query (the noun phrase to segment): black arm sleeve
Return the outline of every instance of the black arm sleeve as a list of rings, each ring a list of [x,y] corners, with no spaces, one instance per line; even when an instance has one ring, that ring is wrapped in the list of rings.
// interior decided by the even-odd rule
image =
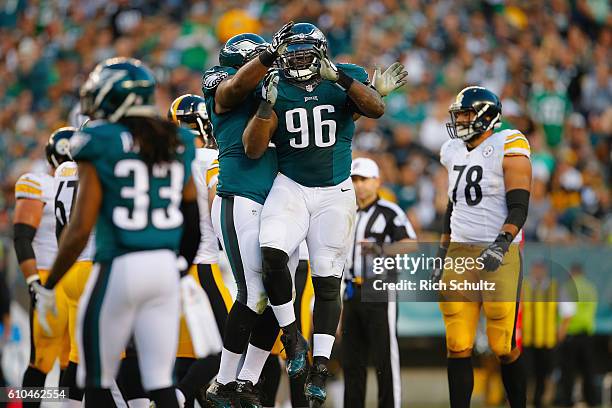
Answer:
[[[529,191],[522,189],[514,189],[506,193],[506,203],[508,210],[508,214],[504,224],[511,224],[516,226],[520,230],[524,224],[527,218],[530,193]]]
[[[4,273],[0,273],[0,318],[10,313],[10,299],[11,299],[9,290],[6,281],[6,277]]]
[[[196,255],[199,245],[201,237],[199,211],[197,201],[183,201],[180,208],[183,215],[183,232],[180,244],[179,255],[183,256],[187,262],[187,269],[181,272],[181,276],[185,276],[187,273]]]
[[[14,245],[17,258],[19,263],[21,263],[30,259],[35,259],[35,254],[32,245],[32,243],[36,234],[36,229],[30,225],[21,223],[14,224]]]
[[[453,205],[452,201],[449,200],[448,202],[446,211],[444,217],[443,223],[442,234],[450,234],[451,232],[451,228],[450,224],[451,216],[453,209]]]

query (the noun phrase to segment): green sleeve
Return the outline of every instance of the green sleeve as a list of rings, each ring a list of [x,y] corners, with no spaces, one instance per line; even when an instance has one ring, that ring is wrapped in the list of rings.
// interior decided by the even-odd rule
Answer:
[[[185,182],[190,178],[192,168],[191,164],[195,157],[195,153],[194,136],[191,132],[183,128],[179,128],[179,136],[185,148],[184,152],[182,154],[182,161],[185,165],[185,173],[184,180]]]
[[[346,74],[353,78],[353,79],[365,84],[369,84],[369,79],[368,74],[364,68],[360,66],[353,64],[347,64],[341,63],[336,66]]]

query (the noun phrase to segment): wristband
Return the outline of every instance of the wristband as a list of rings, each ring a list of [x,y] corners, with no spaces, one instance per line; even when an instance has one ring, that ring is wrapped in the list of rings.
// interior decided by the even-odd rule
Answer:
[[[278,56],[278,54],[274,54],[270,52],[270,51],[266,49],[260,53],[258,57],[261,64],[269,68],[270,66],[271,68],[274,63],[274,62]]]
[[[34,274],[25,279],[28,286],[30,286],[33,282],[38,281],[40,281],[40,278],[38,274]]]
[[[346,74],[341,70],[339,68],[338,73],[338,79],[336,82],[344,91],[348,91],[354,80],[353,78]]]

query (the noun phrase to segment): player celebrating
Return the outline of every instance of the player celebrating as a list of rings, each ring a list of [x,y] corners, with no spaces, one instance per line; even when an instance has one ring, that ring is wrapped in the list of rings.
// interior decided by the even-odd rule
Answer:
[[[276,145],[280,173],[275,180],[262,212],[260,239],[264,271],[264,282],[270,301],[283,332],[283,343],[289,352],[306,349],[307,345],[297,328],[292,302],[292,280],[287,264],[289,257],[305,238],[309,251],[315,297],[313,349],[314,363],[305,388],[306,396],[317,405],[326,399],[325,380],[328,375],[327,367],[333,344],[341,310],[340,283],[351,240],[351,233],[356,212],[356,201],[350,177],[352,139],[355,126],[354,119],[360,115],[377,118],[383,114],[385,107],[381,95],[368,85],[368,76],[364,69],[356,65],[332,63],[326,55],[327,42],[322,32],[311,23],[298,23],[291,28],[295,38],[280,59],[281,72],[273,71],[266,77],[262,91],[263,100],[243,136],[248,157],[260,157],[271,139]],[[288,360],[287,368],[290,376],[299,375],[306,364],[298,365]]]
[[[172,370],[177,342],[179,318],[179,276],[175,251],[179,251],[190,262],[193,258],[199,238],[196,193],[190,174],[194,151],[192,134],[159,117],[154,104],[155,79],[150,71],[135,59],[113,58],[99,63],[81,89],[81,101],[83,113],[97,120],[71,138],[71,153],[78,164],[79,190],[71,221],[63,232],[60,247],[49,278],[44,288],[37,287],[39,318],[43,319],[54,306],[54,287],[82,252],[97,219],[95,264],[79,305],[77,333],[81,360],[77,376],[80,385],[85,385],[85,403],[88,408],[114,406],[105,390],[111,386],[118,368],[120,355],[125,348],[132,333],[137,347],[143,385],[159,407],[179,407],[172,384]]]
[[[477,281],[481,279],[497,283],[495,293],[481,293],[471,301],[460,301],[468,295],[442,292],[443,300],[440,304],[446,328],[450,405],[454,408],[469,408],[473,386],[471,357],[481,306],[486,316],[489,346],[501,362],[502,378],[511,407],[520,408],[526,405],[524,368],[515,340],[515,328],[521,277],[521,264],[518,243],[522,237],[521,229],[527,216],[531,179],[530,146],[524,135],[518,130],[493,131],[500,123],[502,108],[497,96],[483,87],[471,86],[462,90],[450,108],[451,122],[446,125],[451,139],[441,147],[440,160],[449,172],[449,200],[438,257],[462,257],[479,258],[483,268],[470,270],[461,275],[450,269],[434,272],[434,280],[448,281],[452,279]],[[487,242],[484,250],[478,242]]]
[[[273,314],[267,306],[268,301],[262,281],[262,265],[258,239],[261,209],[277,173],[276,155],[273,149],[269,149],[257,160],[249,159],[245,154],[241,137],[247,123],[257,106],[254,91],[289,40],[293,23],[289,23],[279,30],[268,45],[260,36],[253,34],[240,34],[229,39],[220,51],[219,60],[220,65],[207,71],[203,78],[203,91],[219,150],[219,176],[216,195],[211,211],[214,230],[227,256],[237,284],[237,297],[229,313],[226,323],[220,368],[216,379],[207,392],[208,399],[217,407],[227,407],[238,393],[242,406],[258,406],[259,402],[253,385],[258,381],[261,371],[278,332],[278,327]],[[250,339],[242,370],[236,375],[242,355]]]
[[[188,128],[194,135],[197,148],[192,166],[192,173],[198,196],[201,238],[197,253],[190,274],[201,286],[205,291],[214,313],[214,321],[200,323],[210,330],[216,327],[220,337],[222,336],[229,309],[232,303],[230,294],[223,281],[218,265],[219,251],[211,220],[209,205],[214,197],[218,178],[219,166],[217,158],[218,154],[210,120],[205,105],[205,99],[199,95],[186,94],[180,96],[173,101],[168,111],[168,118],[178,125]],[[207,385],[219,370],[220,353],[195,361],[195,354],[191,336],[185,321],[181,319],[175,375],[181,381],[176,385],[187,398],[185,406],[193,406],[193,396],[199,398],[198,391],[202,385]]]
[[[57,358],[61,355],[60,365],[63,370],[68,363],[68,347],[66,347],[68,316],[67,304],[63,290],[58,290],[58,314],[50,320],[50,330],[45,330],[38,324],[34,287],[47,281],[50,268],[57,251],[57,242],[55,236],[55,222],[53,198],[53,177],[47,173],[36,173],[30,172],[21,176],[15,184],[14,245],[19,265],[28,285],[31,296],[30,321],[30,363],[24,374],[22,385],[26,387],[43,387],[47,375]],[[48,142],[45,151],[52,173],[61,163],[63,155],[56,155],[56,148],[60,148],[64,154],[67,146],[61,142],[57,145]],[[32,403],[27,406],[39,406],[41,403]]]

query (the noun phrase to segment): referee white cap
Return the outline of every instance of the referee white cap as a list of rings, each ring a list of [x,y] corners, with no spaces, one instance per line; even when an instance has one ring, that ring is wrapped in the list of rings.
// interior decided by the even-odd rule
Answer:
[[[351,176],[359,176],[367,178],[379,178],[379,168],[375,161],[371,159],[361,157],[363,158],[357,158],[353,160],[351,168]]]

